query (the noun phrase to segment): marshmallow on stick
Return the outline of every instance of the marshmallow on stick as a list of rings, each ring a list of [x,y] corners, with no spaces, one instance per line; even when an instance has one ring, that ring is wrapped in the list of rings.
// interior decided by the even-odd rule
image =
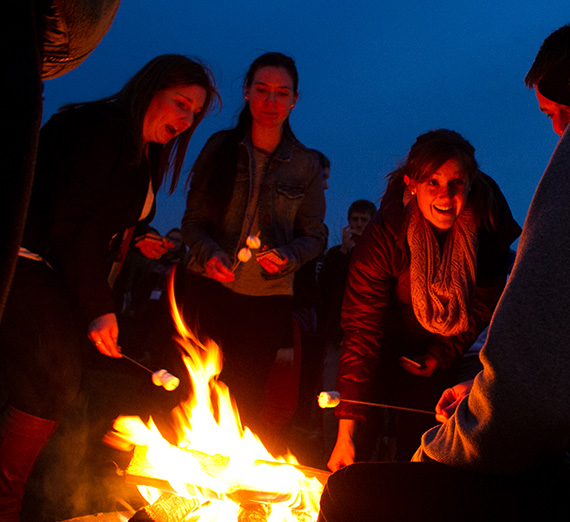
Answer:
[[[324,391],[319,394],[318,399],[318,404],[320,408],[333,408],[337,406],[340,402],[340,393],[336,391]]]
[[[343,402],[368,406],[379,407],[386,408],[431,415],[435,415],[435,412],[431,411],[417,409],[385,404],[360,401],[357,400],[341,399],[339,391],[322,391],[318,397],[318,403],[321,408],[334,408],[338,406],[342,400]]]
[[[243,247],[238,253],[238,259],[239,261],[244,263],[250,260],[252,256],[252,254],[249,248],[247,247]]]
[[[172,391],[176,389],[181,381],[177,377],[169,373],[164,369],[159,370],[154,372],[139,362],[123,354],[122,353],[122,357],[143,369],[152,374],[152,382],[157,386],[161,386],[167,391]]]
[[[261,242],[259,237],[260,233],[259,231],[256,235],[249,235],[246,241],[247,247],[254,250],[260,248],[261,246]]]
[[[175,390],[178,386],[180,382],[178,378],[173,375],[169,373],[164,369],[162,369],[157,371],[152,374],[152,381],[155,386],[161,386],[167,391],[171,391]]]

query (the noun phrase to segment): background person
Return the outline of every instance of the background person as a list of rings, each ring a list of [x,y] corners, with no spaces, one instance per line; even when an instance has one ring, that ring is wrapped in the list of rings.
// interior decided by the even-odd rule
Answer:
[[[403,166],[390,174],[387,188],[379,210],[365,231],[352,256],[342,311],[343,343],[339,366],[337,388],[343,398],[371,402],[377,402],[432,411],[442,391],[455,382],[457,368],[462,356],[489,322],[505,284],[509,261],[509,246],[518,236],[520,231],[498,186],[487,176],[479,171],[471,144],[455,131],[440,129],[419,136],[410,150]],[[340,420],[337,441],[328,465],[333,470],[352,463],[355,457],[353,437],[356,424],[366,418],[367,407],[341,402],[334,412]],[[418,413],[398,412],[395,460],[409,460],[418,444],[421,434],[433,424],[434,419]]]
[[[298,73],[293,59],[280,53],[270,52],[260,56],[251,65],[244,81],[245,105],[234,128],[214,134],[208,141],[194,164],[186,211],[181,226],[190,255],[188,282],[184,312],[190,327],[198,326],[200,336],[214,339],[221,347],[224,357],[224,367],[221,377],[235,397],[244,423],[268,441],[276,434],[270,418],[260,419],[259,410],[270,369],[277,356],[281,364],[291,365],[293,361],[292,300],[294,271],[319,254],[325,248],[327,232],[324,224],[325,202],[321,169],[316,155],[300,143],[291,130],[289,116],[298,99]],[[238,253],[245,247],[248,236],[259,236],[260,248],[253,250],[252,260],[239,262]]]
[[[348,211],[348,224],[342,228],[342,240],[341,244],[333,246],[327,250],[319,278],[323,302],[322,319],[322,328],[327,346],[338,350],[342,341],[342,329],[340,325],[340,317],[345,284],[348,273],[350,258],[354,247],[377,210],[376,206],[371,200],[359,199],[350,204]],[[331,383],[333,387],[324,389],[334,389],[334,383]]]
[[[1,431],[0,452],[0,520],[17,520],[27,479],[37,457],[79,391],[86,335],[103,355],[118,358],[122,356],[116,342],[119,334],[108,278],[109,245],[140,220],[152,216],[155,193],[169,173],[171,190],[175,189],[189,139],[217,96],[209,72],[200,64],[182,55],[163,55],[154,59],[134,75],[117,94],[101,100],[67,106],[49,120],[42,129],[34,184],[23,243],[12,288],[0,329],[0,342],[8,386],[9,404]],[[159,258],[164,252],[159,246],[144,244],[147,254]]]
[[[348,224],[342,228],[342,244],[332,246],[326,253],[319,278],[319,285],[322,298],[322,304],[319,320],[319,328],[324,338],[325,348],[325,355],[321,382],[322,390],[336,390],[336,378],[342,340],[341,311],[350,259],[355,245],[360,238],[365,228],[376,212],[376,206],[372,201],[361,199],[351,203],[347,214]],[[322,410],[324,448],[328,459],[337,438],[338,424],[333,410]]]

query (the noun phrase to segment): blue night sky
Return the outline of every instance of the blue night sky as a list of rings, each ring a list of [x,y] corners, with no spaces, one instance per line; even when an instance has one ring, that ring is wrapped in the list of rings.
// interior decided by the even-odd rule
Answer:
[[[330,245],[340,242],[340,229],[346,222],[346,210],[353,200],[363,198],[377,201],[385,187],[384,178],[405,155],[417,135],[434,128],[446,127],[462,133],[474,146],[482,170],[496,179],[506,196],[516,218],[522,225],[534,190],[557,141],[549,121],[539,111],[533,92],[524,87],[524,77],[542,41],[549,33],[570,21],[569,0],[551,0],[545,3],[534,0],[444,0],[278,0],[123,0],[111,29],[97,49],[81,66],[63,77],[45,83],[44,120],[62,104],[95,99],[116,92],[144,63],[159,54],[176,52],[198,58],[212,67],[224,102],[222,112],[209,116],[196,131],[187,154],[188,168],[211,133],[232,125],[242,103],[242,78],[252,60],[265,51],[280,51],[295,58],[300,74],[300,98],[291,117],[292,128],[304,145],[322,150],[332,161],[330,188],[327,193],[327,223],[330,229]],[[153,225],[163,234],[180,223],[185,204],[183,181],[175,195],[159,194],[158,211]]]

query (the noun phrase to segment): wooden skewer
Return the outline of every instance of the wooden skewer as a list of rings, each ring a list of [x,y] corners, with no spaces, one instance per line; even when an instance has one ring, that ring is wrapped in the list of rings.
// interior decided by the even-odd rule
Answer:
[[[152,374],[154,373],[153,371],[139,362],[123,354],[121,354],[123,358],[132,363],[133,363],[143,369]]]
[[[324,391],[319,394],[318,398],[319,406],[322,408],[334,408],[342,401],[349,403],[362,405],[392,409],[427,414],[431,416],[435,416],[435,412],[431,411],[399,406],[379,403],[375,403],[341,398],[339,392],[335,391],[330,391],[328,392]]]
[[[419,413],[427,414],[431,416],[435,416],[435,412],[431,411],[392,405],[377,403],[373,403],[361,401],[344,399],[341,398],[340,401],[350,403],[384,408],[400,410]]]

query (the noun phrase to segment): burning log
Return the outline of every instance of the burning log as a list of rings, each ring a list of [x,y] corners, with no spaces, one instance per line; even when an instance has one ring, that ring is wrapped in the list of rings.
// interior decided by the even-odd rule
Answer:
[[[200,502],[196,499],[189,499],[170,493],[165,493],[154,503],[143,508],[136,512],[129,522],[182,522],[187,519],[188,515],[200,507]]]
[[[168,481],[164,478],[149,476],[148,471],[147,448],[143,446],[136,446],[134,450],[133,456],[127,468],[122,474],[127,482],[139,485],[155,487],[159,489],[167,491],[171,489]],[[195,458],[203,472],[210,476],[214,477],[219,476],[228,465],[229,461],[229,457],[218,454],[214,455],[210,455],[199,451],[187,448],[183,451],[190,453]],[[274,467],[279,467],[290,466],[302,472],[308,479],[315,478],[324,486],[327,482],[330,472],[310,467],[279,462],[256,460],[256,464]],[[276,501],[284,501],[280,498],[278,499],[263,499],[264,502]],[[232,493],[236,496],[242,494],[244,490],[237,490]],[[239,503],[245,499],[235,499]]]
[[[296,498],[297,494],[306,487],[310,487],[308,482],[299,485],[300,489],[294,494],[290,491],[270,491],[267,487],[258,489],[237,482],[223,492],[213,490],[204,485],[186,484],[186,495],[190,495],[192,500],[179,496],[176,489],[170,484],[169,479],[150,467],[147,456],[148,448],[144,446],[136,446],[126,471],[120,471],[126,482],[159,489],[164,493],[157,501],[136,513],[130,522],[178,522],[186,519],[189,514],[198,510],[206,503],[224,498],[233,501],[239,508],[237,521],[242,522],[264,522],[271,513],[274,505],[291,504],[294,500],[296,505],[291,509],[291,513],[298,522],[309,522],[313,520],[306,511],[307,507],[302,496]],[[223,475],[229,464],[230,458],[219,454],[211,455],[188,448],[183,451],[192,457],[197,463],[203,474],[214,477]],[[257,460],[256,464],[262,470],[295,469],[301,471],[308,481],[316,478],[323,486],[331,473],[312,468],[285,463]],[[195,493],[199,498],[192,497]]]
[[[271,504],[244,504],[240,506],[239,515],[238,513],[237,522],[266,522],[271,514],[272,510]]]

